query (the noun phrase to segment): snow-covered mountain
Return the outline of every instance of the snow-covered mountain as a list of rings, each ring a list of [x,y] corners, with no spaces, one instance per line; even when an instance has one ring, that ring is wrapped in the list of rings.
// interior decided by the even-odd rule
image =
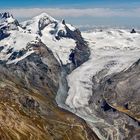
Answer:
[[[0,39],[1,37],[0,46],[0,59],[1,61],[5,61],[7,64],[16,63],[21,60],[25,58],[36,51],[34,50],[35,49],[30,47],[30,44],[35,44],[39,42],[43,42],[46,46],[52,50],[56,58],[64,64],[70,63],[68,57],[69,59],[70,50],[75,48],[77,45],[77,50],[82,48],[83,47],[78,44],[82,43],[85,44],[85,43],[82,38],[80,31],[71,25],[70,24],[66,24],[64,20],[60,21],[56,20],[50,16],[45,13],[43,13],[39,15],[28,21],[22,22],[24,23],[19,24],[17,20],[13,18],[13,16],[8,13],[4,13],[0,15]],[[83,45],[84,48],[87,45]]]
[[[12,17],[14,16],[9,13],[5,12],[6,13],[0,13],[0,29],[5,30],[9,30],[7,31],[12,30],[18,30],[18,28],[19,24],[17,20]]]
[[[46,33],[55,35],[56,39],[58,37],[59,40],[59,37],[63,36],[67,36],[67,28],[66,30],[67,26],[71,31],[75,31],[77,29],[69,24],[66,24],[64,20],[60,21],[56,20],[52,17],[45,13],[43,13],[39,15],[28,21],[26,21],[22,23],[22,27],[26,29],[32,33],[40,34],[44,34],[42,32],[45,27],[47,27],[46,32]]]

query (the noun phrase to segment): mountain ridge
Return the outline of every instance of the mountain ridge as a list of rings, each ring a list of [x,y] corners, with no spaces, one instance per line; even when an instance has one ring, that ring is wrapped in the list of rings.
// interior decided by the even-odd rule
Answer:
[[[68,28],[70,32],[70,36],[72,32],[73,38],[77,36],[77,38],[73,39],[69,37],[65,34],[57,34],[59,38],[56,38],[54,31],[51,35],[48,31],[48,27],[46,23],[41,26],[40,30],[42,35],[37,33],[33,33],[22,27],[21,24],[16,24],[13,22],[8,23],[7,20],[8,16],[5,17],[7,18],[0,22],[0,98],[0,115],[0,139],[5,140],[46,140],[52,140],[57,139],[70,140],[68,139],[77,140],[98,140],[98,137],[91,130],[84,121],[67,111],[59,108],[55,101],[55,97],[59,87],[59,79],[62,67],[67,67],[67,72],[71,71],[69,65],[73,65],[71,61],[69,61],[70,50],[75,49],[77,54],[75,54],[75,59],[78,63],[78,66],[88,59],[89,54],[88,47],[86,43],[80,42],[84,40],[79,32],[78,34]],[[56,31],[60,31],[59,29],[55,29],[53,25],[50,30]],[[63,20],[60,25],[65,24]],[[58,60],[61,59],[62,63]],[[79,38],[81,40],[76,40]],[[86,57],[82,55],[83,53]],[[77,66],[73,66],[74,68]]]
[[[47,14],[45,13],[40,14],[40,15],[33,18],[20,24],[19,24],[17,20],[12,17],[14,16],[8,16],[11,14],[7,13],[7,14],[4,13],[6,17],[4,21],[0,23],[0,36],[1,40],[0,47],[1,45],[0,59],[3,60],[7,61],[8,63],[12,63],[13,62],[8,62],[8,59],[10,56],[9,49],[15,49],[15,52],[20,45],[21,51],[26,50],[28,54],[26,56],[30,55],[33,51],[32,49],[31,51],[27,49],[28,43],[35,43],[38,41],[40,41],[47,45],[53,52],[56,57],[59,56],[62,60],[63,64],[66,64],[70,62],[68,58],[70,53],[70,50],[76,48],[77,53],[77,59],[79,62],[76,62],[80,64],[80,60],[81,58],[78,60],[78,54],[83,51],[79,50],[83,48],[86,49],[87,47],[85,46],[87,46],[82,37],[80,31],[69,24],[66,24],[64,20],[60,21],[58,21],[53,18]],[[8,22],[8,18],[13,18],[12,22]],[[5,51],[1,48],[5,46]],[[6,56],[5,53],[9,53]],[[67,41],[68,42],[70,43],[68,45]],[[63,54],[64,60],[62,57]],[[15,46],[14,48],[11,46]],[[55,47],[58,46],[60,47]]]

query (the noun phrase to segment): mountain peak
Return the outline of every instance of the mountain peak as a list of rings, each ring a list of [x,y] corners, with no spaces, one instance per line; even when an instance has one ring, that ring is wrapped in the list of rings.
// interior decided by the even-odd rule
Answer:
[[[10,30],[18,30],[19,23],[13,16],[13,15],[8,12],[2,12],[4,13],[0,13],[0,29],[2,29],[6,31],[7,29],[7,31]]]
[[[65,20],[63,19],[62,19],[62,24],[66,25],[65,24]]]
[[[55,19],[48,14],[44,12],[34,17],[33,19],[40,19],[38,20],[43,19],[47,20],[45,19],[47,19],[51,21],[57,21]]]
[[[1,23],[4,22],[10,23],[15,22],[16,19],[13,17],[13,15],[8,12],[2,12],[4,13],[0,13],[0,19]]]
[[[8,18],[13,17],[9,12],[2,12],[4,13],[0,13],[0,17],[1,19],[4,18],[4,19]]]

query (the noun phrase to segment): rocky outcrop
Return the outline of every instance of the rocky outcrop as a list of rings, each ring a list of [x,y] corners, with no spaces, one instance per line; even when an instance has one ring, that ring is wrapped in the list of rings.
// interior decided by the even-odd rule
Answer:
[[[75,58],[77,63],[77,66],[80,66],[83,62],[87,61],[90,55],[90,51],[88,47],[86,46],[88,46],[86,40],[85,42],[82,36],[81,37],[81,32],[77,29],[74,31],[69,30],[69,28],[65,28],[67,29],[67,36],[75,40],[76,40],[75,54]]]
[[[14,17],[7,12],[3,13],[0,13],[0,40],[1,40],[9,36],[11,34],[9,33],[8,32],[8,31],[13,30],[18,30],[18,28],[19,24],[17,20],[13,18]]]
[[[18,26],[20,26],[18,21],[12,17],[14,16],[7,12],[4,13],[0,13],[0,29],[1,29],[5,31],[16,30],[18,30]]]
[[[105,90],[104,97],[108,103],[109,104],[114,108],[121,112],[122,112],[130,116],[139,122],[140,122],[140,93],[139,95],[140,90],[139,85],[140,85],[139,81],[140,77],[140,60],[139,60],[135,63],[129,68],[125,71],[121,71],[123,72],[117,74],[113,76],[108,80],[107,81],[104,88]],[[111,82],[108,82],[109,81]]]
[[[5,18],[10,18],[11,16],[9,12],[3,12],[5,13],[0,13],[0,18],[7,19]]]
[[[78,66],[80,66],[83,62],[87,61],[90,55],[90,51],[88,47],[87,43],[83,38],[80,31],[79,30],[79,29],[71,30],[65,22],[66,21],[62,20],[62,24],[64,25],[66,32],[66,34],[59,34],[58,32],[59,39],[61,38],[59,37],[64,37],[74,39],[76,41],[75,52],[75,57],[77,65]]]
[[[132,29],[130,33],[132,33],[132,34],[137,32],[134,30],[136,29]]]
[[[9,36],[11,34],[4,32],[1,28],[0,31],[0,40],[1,40]]]

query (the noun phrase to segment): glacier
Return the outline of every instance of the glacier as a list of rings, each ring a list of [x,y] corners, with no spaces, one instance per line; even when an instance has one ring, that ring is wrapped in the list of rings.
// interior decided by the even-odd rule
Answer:
[[[132,34],[128,30],[111,29],[101,31],[83,32],[82,35],[88,43],[91,53],[89,60],[74,70],[68,75],[64,78],[64,72],[60,81],[60,89],[56,98],[56,100],[59,106],[72,112],[85,120],[101,140],[105,140],[109,139],[118,140],[123,139],[126,137],[120,132],[119,128],[121,124],[118,120],[114,120],[114,126],[104,118],[99,116],[98,112],[99,109],[95,101],[91,107],[90,103],[90,99],[96,96],[101,96],[99,95],[94,95],[93,90],[94,85],[93,76],[97,81],[100,80],[96,78],[96,74],[98,78],[103,78],[122,71],[127,69],[135,62],[139,59],[140,49],[140,33]],[[129,117],[125,116],[130,124],[138,127]],[[117,116],[117,113],[110,112],[109,116]],[[69,83],[66,86],[66,80]],[[103,110],[100,111],[103,112]],[[123,120],[123,116],[122,117]]]

